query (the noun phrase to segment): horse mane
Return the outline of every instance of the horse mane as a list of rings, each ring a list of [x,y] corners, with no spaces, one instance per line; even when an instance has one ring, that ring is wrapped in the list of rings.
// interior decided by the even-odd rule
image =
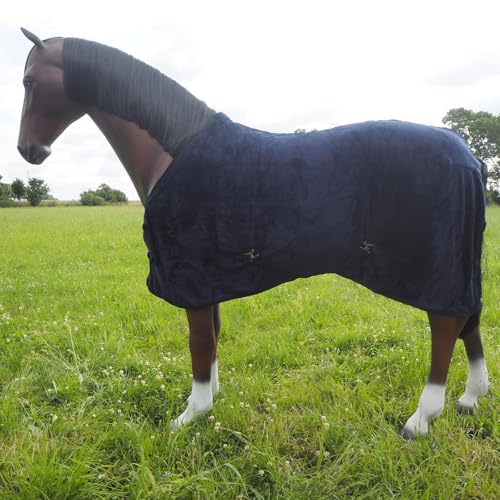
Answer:
[[[204,127],[215,112],[180,85],[154,68],[119,50],[99,43],[76,38],[65,38],[63,44],[63,69],[65,94],[74,100],[86,105],[90,105],[135,123],[145,130],[163,146],[166,151],[176,156],[193,135]]]

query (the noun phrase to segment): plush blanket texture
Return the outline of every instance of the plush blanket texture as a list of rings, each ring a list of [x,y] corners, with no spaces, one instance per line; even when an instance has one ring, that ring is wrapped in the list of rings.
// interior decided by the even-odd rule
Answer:
[[[450,130],[394,121],[367,122],[303,134],[274,134],[252,129],[233,122],[223,114],[216,114],[204,129],[195,136],[166,171],[148,198],[145,209],[144,236],[150,261],[149,288],[152,293],[179,307],[196,308],[260,292],[296,278],[325,273],[336,273],[395,300],[432,312],[469,316],[481,309],[481,249],[485,218],[484,182],[481,163],[472,155],[464,141]]]

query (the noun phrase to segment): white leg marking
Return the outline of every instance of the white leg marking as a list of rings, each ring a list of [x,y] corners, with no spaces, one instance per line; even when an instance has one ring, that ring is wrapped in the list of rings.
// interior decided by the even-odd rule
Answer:
[[[190,396],[188,399],[188,404],[186,410],[177,418],[171,422],[171,427],[174,431],[187,424],[199,416],[210,411],[213,406],[213,400],[212,385],[210,381],[206,382],[198,382],[193,379],[192,386],[192,391]]]
[[[485,360],[483,357],[469,362],[469,371],[466,383],[466,388],[464,394],[458,399],[458,406],[459,410],[472,413],[474,412],[477,406],[477,401],[478,397],[486,395],[488,391],[489,385],[488,374]]]
[[[429,422],[440,415],[443,411],[446,385],[427,383],[424,388],[421,395],[418,407],[414,414],[408,420],[403,429],[403,435],[413,438],[413,437],[425,435],[428,433]]]
[[[218,363],[217,359],[212,363],[211,368],[211,380],[212,392],[214,398],[219,392],[220,388],[219,384],[218,371]]]
[[[212,364],[211,367],[211,372],[210,379],[212,391],[212,396],[215,397],[219,392],[220,388],[218,376],[218,363],[216,359]],[[191,398],[191,394],[186,400],[186,405],[187,403],[188,405]]]

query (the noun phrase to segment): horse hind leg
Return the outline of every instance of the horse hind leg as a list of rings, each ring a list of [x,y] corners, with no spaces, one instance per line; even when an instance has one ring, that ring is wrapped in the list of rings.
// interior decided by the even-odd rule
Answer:
[[[440,315],[428,313],[431,330],[432,344],[431,368],[428,380],[422,392],[417,409],[407,421],[400,434],[406,439],[410,439],[427,434],[430,421],[442,413],[444,406],[446,383],[449,367],[455,343],[466,322],[466,318],[462,318],[454,316]]]
[[[480,334],[479,323],[480,313],[476,313],[470,317],[463,329],[460,337],[463,340],[468,359],[469,368],[465,392],[457,401],[457,410],[461,413],[474,414],[477,407],[477,401],[479,397],[487,394],[489,386],[488,374]]]

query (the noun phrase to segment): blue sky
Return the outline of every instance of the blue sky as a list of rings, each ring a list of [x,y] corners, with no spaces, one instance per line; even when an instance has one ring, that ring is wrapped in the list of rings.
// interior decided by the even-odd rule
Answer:
[[[151,64],[179,82],[212,107],[247,125],[272,131],[292,131],[298,128],[323,128],[370,119],[398,119],[438,125],[448,109],[461,106],[500,114],[500,50],[498,44],[498,24],[500,5],[498,1],[422,0],[418,2],[379,0],[326,1],[309,0],[199,1],[191,0],[175,1],[45,2],[29,0],[4,8],[0,22],[0,144],[3,155],[0,169],[5,181],[32,176],[45,178],[57,199],[77,199],[81,191],[96,188],[102,181],[126,192],[130,199],[138,198],[124,170],[95,126],[86,118],[72,125],[54,144],[52,156],[41,166],[28,165],[17,153],[16,146],[23,91],[21,83],[23,66],[31,44],[18,30],[23,25],[43,38],[55,36],[74,36],[94,40],[117,47]]]

